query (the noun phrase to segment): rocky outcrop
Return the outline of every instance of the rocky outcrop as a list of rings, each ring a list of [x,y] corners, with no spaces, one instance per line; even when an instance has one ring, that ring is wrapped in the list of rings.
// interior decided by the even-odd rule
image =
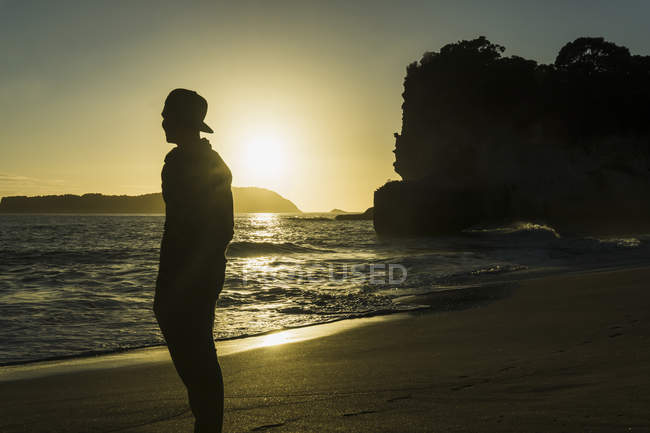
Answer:
[[[650,103],[650,57],[632,56],[627,49],[597,38],[581,38],[563,47],[553,65],[543,65],[518,57],[501,57],[505,48],[482,38],[444,46],[439,52],[426,53],[419,62],[409,65],[404,84],[402,130],[396,137],[394,168],[403,180],[386,184],[375,192],[375,228],[379,234],[426,234],[453,233],[478,223],[520,220],[529,220],[548,224],[565,233],[611,234],[650,231],[650,124],[647,120]]]
[[[336,215],[335,218],[337,220],[373,220],[374,214],[374,208],[371,207],[362,213],[358,214],[352,213],[347,213]]]
[[[29,197],[23,196],[3,197],[0,201],[0,213],[165,213],[165,207],[161,193],[153,193],[136,196],[129,196],[125,195],[117,196],[98,194],[70,195],[54,195]],[[234,210],[238,213],[270,212],[277,213],[291,213],[300,212],[296,205],[273,191],[261,188],[249,187],[233,187]]]

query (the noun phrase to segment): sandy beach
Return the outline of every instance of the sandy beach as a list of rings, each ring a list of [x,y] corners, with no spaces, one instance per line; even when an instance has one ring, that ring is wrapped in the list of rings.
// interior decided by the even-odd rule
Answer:
[[[376,319],[361,326],[347,326],[310,339],[227,353],[224,345],[219,346],[226,385],[225,432],[271,431],[340,432],[650,432],[650,268],[556,276],[527,281],[509,289],[509,296],[472,305],[450,302],[450,311],[420,312],[393,319]],[[0,382],[0,431],[5,432],[191,432],[193,421],[186,402],[185,391],[170,362],[158,351],[159,358],[124,362],[109,367],[60,371],[45,376]],[[318,326],[304,329],[318,334]]]

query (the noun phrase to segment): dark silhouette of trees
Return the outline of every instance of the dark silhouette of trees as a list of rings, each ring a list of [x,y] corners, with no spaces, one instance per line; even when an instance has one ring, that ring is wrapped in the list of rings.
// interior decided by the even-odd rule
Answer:
[[[595,38],[581,37],[572,42],[567,43],[560,51],[554,63],[555,67],[560,71],[569,71],[583,74],[606,73],[624,73],[630,70],[631,56],[629,50],[625,47],[621,47],[613,43],[605,41],[602,37]]]

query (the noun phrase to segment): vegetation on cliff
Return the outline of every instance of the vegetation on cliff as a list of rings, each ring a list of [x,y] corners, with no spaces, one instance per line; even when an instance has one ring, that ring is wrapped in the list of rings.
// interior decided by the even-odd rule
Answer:
[[[375,193],[375,225],[379,233],[436,233],[454,231],[485,221],[523,219],[544,221],[564,231],[616,232],[618,227],[648,225],[650,182],[650,124],[647,120],[650,101],[650,57],[630,54],[629,50],[600,38],[579,38],[561,48],[554,64],[544,65],[517,56],[503,57],[505,48],[480,37],[473,40],[446,45],[438,52],[425,53],[420,61],[409,65],[404,83],[402,130],[396,137],[394,168],[404,181],[388,183]]]

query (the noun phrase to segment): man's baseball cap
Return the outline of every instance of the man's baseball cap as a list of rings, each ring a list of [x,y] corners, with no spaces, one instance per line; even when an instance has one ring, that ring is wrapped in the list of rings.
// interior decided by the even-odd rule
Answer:
[[[204,121],[208,106],[206,99],[199,95],[197,92],[181,88],[177,88],[170,92],[165,101],[164,108],[162,114],[163,117],[192,127],[196,127],[201,131],[209,133],[213,133],[213,131]]]

